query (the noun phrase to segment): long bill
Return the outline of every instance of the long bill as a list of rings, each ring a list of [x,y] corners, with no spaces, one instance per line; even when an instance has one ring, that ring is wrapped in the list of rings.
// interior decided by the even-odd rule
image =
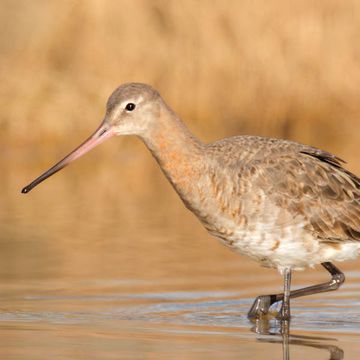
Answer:
[[[83,155],[87,152],[103,142],[107,139],[114,135],[110,128],[103,122],[100,127],[86,140],[79,146],[64,158],[56,164],[33,181],[22,189],[21,193],[28,193],[36,186],[46,179],[62,169],[70,163]]]

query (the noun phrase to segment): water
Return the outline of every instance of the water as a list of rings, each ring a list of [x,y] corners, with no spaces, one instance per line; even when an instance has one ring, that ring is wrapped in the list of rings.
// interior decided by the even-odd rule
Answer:
[[[4,171],[0,181],[2,196],[0,207],[0,282],[0,357],[6,359],[241,359],[357,359],[360,352],[360,275],[357,262],[338,264],[347,274],[347,283],[336,292],[292,300],[292,318],[288,336],[282,325],[274,320],[252,323],[247,319],[246,314],[255,296],[264,293],[277,292],[281,287],[281,279],[275,270],[261,269],[256,263],[231,252],[216,242],[184,208],[151,160],[141,155],[143,149],[125,146],[118,158],[104,163],[100,152],[88,156],[27,195],[20,195],[19,190],[59,155],[49,150],[44,161],[40,153],[34,161],[24,152],[7,154],[1,165]],[[294,288],[328,280],[327,272],[320,269],[294,273]]]
[[[160,281],[106,279],[98,280],[17,282],[5,284],[1,295],[0,334],[3,346],[0,351],[4,359],[34,359],[49,358],[70,359],[74,358],[99,359],[123,358],[130,359],[152,358],[156,359],[169,358],[179,359],[224,358],[229,359],[246,357],[250,358],[281,359],[286,349],[278,321],[273,320],[256,324],[249,323],[245,315],[251,303],[251,299],[246,292],[231,290],[194,291],[186,288],[198,284],[204,288],[204,278],[193,280],[187,286],[184,279],[171,279]],[[291,359],[301,359],[308,355],[312,358],[327,359],[342,359],[346,353],[346,359],[355,359],[359,351],[360,329],[360,318],[359,285],[345,289],[342,295],[293,302],[293,316],[287,347]],[[359,280],[359,276],[350,276],[351,280]],[[207,285],[212,289],[210,277]]]

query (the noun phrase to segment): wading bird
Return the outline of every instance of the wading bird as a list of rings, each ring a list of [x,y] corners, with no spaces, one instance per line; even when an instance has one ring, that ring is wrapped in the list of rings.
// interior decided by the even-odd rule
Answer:
[[[284,278],[284,293],[258,296],[248,314],[249,318],[260,318],[268,313],[271,305],[282,300],[282,305],[277,317],[283,319],[290,319],[290,298],[338,289],[344,281],[344,274],[331,262],[352,259],[357,256],[360,248],[360,179],[342,167],[342,160],[326,151],[291,141],[253,136],[237,136],[206,144],[197,139],[164,101],[157,91],[145,84],[130,83],[119,86],[112,94],[107,102],[105,118],[94,134],[67,156],[23,189],[22,193],[27,193],[38,184],[105,140],[115,135],[136,135],[143,141],[188,209],[198,217],[206,229],[228,247],[257,261],[264,266],[278,269]],[[329,282],[290,291],[291,271],[314,266],[320,264],[332,275]]]

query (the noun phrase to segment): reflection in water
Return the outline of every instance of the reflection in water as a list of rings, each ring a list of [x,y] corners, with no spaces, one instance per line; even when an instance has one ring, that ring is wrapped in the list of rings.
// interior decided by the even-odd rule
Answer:
[[[28,282],[13,284],[3,287],[0,317],[0,336],[6,340],[11,327],[11,342],[17,336],[28,344],[36,343],[40,327],[47,342],[58,341],[50,337],[55,329],[61,329],[60,336],[71,337],[73,342],[79,342],[82,351],[86,351],[87,344],[83,342],[84,337],[93,337],[102,334],[97,340],[101,356],[109,351],[109,339],[113,339],[112,348],[121,357],[124,347],[128,348],[135,337],[138,344],[130,350],[131,358],[142,358],[138,349],[146,349],[149,342],[157,344],[150,351],[153,358],[199,359],[199,351],[205,354],[220,354],[223,359],[241,358],[250,352],[254,358],[261,358],[262,351],[267,351],[267,360],[302,358],[304,349],[317,349],[329,352],[329,359],[344,359],[344,342],[338,341],[343,323],[332,318],[341,319],[348,309],[332,307],[322,312],[312,311],[311,302],[293,303],[294,316],[291,323],[291,333],[288,322],[281,322],[275,319],[255,321],[251,330],[255,335],[249,332],[249,321],[245,315],[252,297],[244,297],[244,293],[232,291],[177,291],[168,287],[181,287],[184,281],[173,279],[168,282],[156,283],[143,280],[129,281],[120,281],[115,279],[72,282],[57,282],[53,285],[46,281],[32,284]],[[346,304],[352,311],[352,337],[351,344],[355,344],[352,351],[345,350],[350,356],[358,350],[360,316],[356,315],[359,304],[355,300]],[[36,351],[42,352],[44,344],[33,346]],[[327,331],[336,328],[336,338]],[[316,352],[307,352],[311,358],[316,358]],[[181,348],[173,348],[181,341]],[[14,346],[13,353],[18,354],[18,349]],[[327,304],[320,304],[322,310]],[[308,318],[302,316],[311,312]],[[149,291],[154,287],[158,291]],[[261,349],[256,345],[262,343]]]
[[[292,335],[290,332],[290,322],[286,320],[282,321],[274,320],[265,319],[259,319],[254,321],[254,325],[251,330],[257,334],[266,335],[270,335],[273,337],[267,337],[259,338],[257,341],[271,343],[282,343],[283,360],[291,360],[290,351],[291,345],[301,346],[327,350],[330,354],[329,360],[340,360],[344,358],[344,352],[340,347],[330,344],[325,344],[321,342],[336,341],[334,338],[328,338],[311,336],[297,335]]]

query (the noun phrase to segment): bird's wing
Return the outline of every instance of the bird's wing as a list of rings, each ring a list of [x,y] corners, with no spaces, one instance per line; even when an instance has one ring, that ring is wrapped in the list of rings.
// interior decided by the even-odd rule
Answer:
[[[288,210],[295,217],[301,214],[305,218],[306,228],[322,241],[331,242],[360,241],[360,179],[342,167],[340,159],[326,152],[310,147],[303,147],[291,153],[287,152],[271,154],[260,159],[249,162],[246,171],[256,186],[262,189],[268,198],[279,206]]]

